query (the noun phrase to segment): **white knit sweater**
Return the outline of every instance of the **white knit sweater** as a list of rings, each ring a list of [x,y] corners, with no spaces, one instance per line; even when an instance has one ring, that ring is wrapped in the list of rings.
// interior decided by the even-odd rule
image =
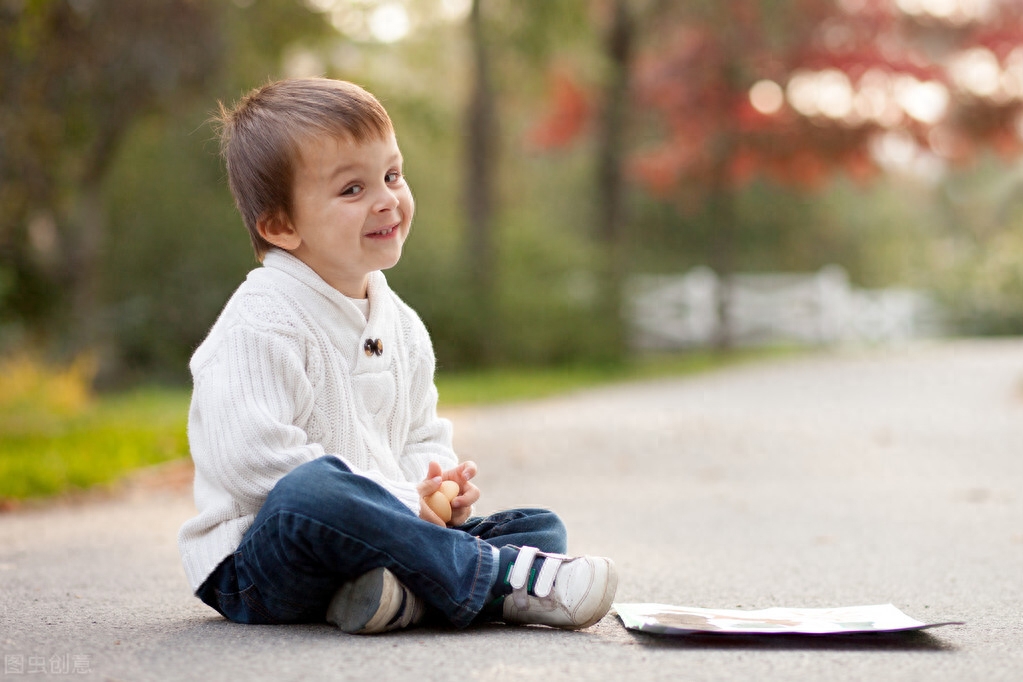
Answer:
[[[274,484],[294,467],[327,454],[341,458],[353,471],[379,482],[417,515],[421,504],[415,485],[425,478],[428,462],[437,460],[445,471],[458,463],[451,444],[451,424],[436,414],[437,393],[433,381],[435,361],[429,336],[419,317],[390,290],[382,272],[370,274],[368,322],[353,302],[327,284],[298,258],[275,248],[236,291],[190,362],[194,385],[187,432],[195,468],[194,495],[199,514],[184,524],[179,534],[179,546],[188,580],[195,591],[224,558],[234,552]],[[363,346],[367,339],[382,341],[382,353],[367,354]]]

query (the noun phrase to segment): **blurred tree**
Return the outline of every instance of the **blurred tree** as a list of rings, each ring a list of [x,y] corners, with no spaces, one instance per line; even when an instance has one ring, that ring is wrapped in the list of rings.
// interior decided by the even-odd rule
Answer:
[[[496,353],[494,334],[496,315],[496,298],[495,207],[494,203],[496,172],[499,163],[497,144],[497,115],[491,62],[492,58],[488,33],[489,23],[484,15],[482,0],[473,0],[468,23],[473,64],[470,89],[465,118],[465,163],[463,173],[464,182],[463,191],[468,229],[466,236],[468,268],[471,275],[471,285],[476,294],[476,318],[478,326],[473,338],[478,340],[478,360],[484,363],[493,362]]]
[[[219,99],[230,107],[239,96],[270,78],[321,73],[330,55],[348,45],[321,13],[304,0],[234,0],[209,5],[214,9],[223,58],[209,73],[202,87],[171,107],[160,107],[134,121],[104,179],[104,203],[108,220],[102,252],[102,295],[104,330],[112,340],[103,357],[101,382],[108,386],[151,380],[183,382],[188,380],[187,361],[232,292],[256,264],[244,227],[230,196],[214,130],[208,120]]]
[[[597,162],[595,231],[600,248],[598,307],[606,332],[606,352],[611,359],[624,357],[627,341],[622,314],[627,241],[625,228],[623,167],[628,115],[628,102],[635,37],[635,22],[627,0],[613,0],[604,45],[608,67],[603,96],[603,105],[597,133]]]
[[[734,268],[737,191],[758,176],[806,188],[818,187],[837,170],[862,181],[892,166],[917,173],[938,172],[944,164],[967,161],[988,145],[1007,155],[1020,151],[1020,113],[1023,89],[1023,4],[1012,0],[905,2],[890,0],[737,0],[725,3],[709,1],[652,4],[641,29],[646,47],[637,57],[632,77],[632,100],[639,113],[629,165],[631,176],[650,193],[671,202],[681,213],[705,204],[715,231],[712,266],[727,278]],[[722,298],[723,345],[729,345],[727,292]],[[585,121],[578,121],[577,134],[585,130]]]
[[[61,312],[71,327],[62,338],[78,349],[95,344],[100,326],[98,311],[98,263],[106,220],[101,194],[102,182],[121,140],[138,117],[155,109],[170,107],[203,85],[220,64],[221,50],[217,20],[209,4],[186,0],[37,0],[0,3],[0,214],[0,315],[29,323],[37,333],[52,329]]]
[[[185,378],[187,358],[232,289],[253,264],[238,216],[233,212],[212,132],[205,123],[219,98],[228,104],[269,77],[289,75],[300,48],[337,49],[340,37],[324,16],[305,0],[233,0],[213,3],[194,0],[12,0],[0,3],[0,219],[0,345],[49,343],[51,349],[66,352],[101,346],[103,382],[145,378]]]
[[[505,212],[498,189],[501,168],[505,165],[501,150],[502,132],[498,112],[512,111],[511,103],[531,86],[523,82],[522,66],[535,77],[559,47],[564,49],[586,32],[585,9],[576,3],[552,3],[546,0],[518,0],[511,2],[492,0],[472,0],[467,22],[470,62],[469,83],[464,120],[464,184],[462,194],[466,216],[465,251],[476,320],[470,362],[492,364],[507,359],[508,353],[503,349],[500,302],[501,265],[499,227]]]

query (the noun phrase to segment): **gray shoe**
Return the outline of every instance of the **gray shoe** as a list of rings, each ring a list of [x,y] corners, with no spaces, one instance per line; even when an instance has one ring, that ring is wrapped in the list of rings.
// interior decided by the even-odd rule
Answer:
[[[342,586],[333,597],[327,609],[326,620],[349,634],[374,634],[399,629],[403,629],[419,623],[425,614],[425,604],[385,568],[379,568],[368,572]]]
[[[564,629],[580,629],[588,627],[601,620],[608,611],[614,598],[618,581],[615,567],[611,559],[589,556],[575,557],[540,552],[534,547],[521,547],[511,570],[509,580],[513,592],[504,598],[502,619],[507,623],[526,624],[541,624]],[[538,571],[534,570],[534,561],[537,557],[543,559]]]

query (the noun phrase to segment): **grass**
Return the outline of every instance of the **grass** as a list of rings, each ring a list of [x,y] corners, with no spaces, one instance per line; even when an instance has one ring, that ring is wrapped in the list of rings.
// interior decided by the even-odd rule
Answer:
[[[188,394],[187,390],[149,389],[94,400],[71,415],[56,415],[44,412],[0,415],[0,503],[56,495],[112,483],[135,469],[188,456],[186,429]]]
[[[658,355],[644,355],[626,363],[602,365],[575,365],[545,368],[501,368],[470,372],[437,373],[436,383],[439,391],[441,408],[543,398],[582,389],[620,382],[684,376],[715,370],[745,362],[779,357],[794,352],[789,349],[772,349],[738,350],[727,353],[708,351],[693,351],[682,354]]]
[[[0,508],[13,505],[14,501],[59,495],[109,484],[138,469],[188,456],[186,429],[189,389],[153,388],[87,399],[70,390],[66,373],[56,381],[34,378],[33,389],[22,391],[32,399],[0,403]],[[438,373],[437,384],[441,399],[441,409],[546,397],[616,382],[690,375],[753,360],[779,356],[779,351],[741,351],[724,355],[711,352],[699,352],[657,357],[646,356],[621,365],[584,365],[552,368],[496,369],[474,372]]]

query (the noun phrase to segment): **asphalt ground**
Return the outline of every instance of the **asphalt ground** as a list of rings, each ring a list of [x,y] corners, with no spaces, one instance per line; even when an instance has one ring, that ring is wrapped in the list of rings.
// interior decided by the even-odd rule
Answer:
[[[620,568],[619,602],[650,602],[718,608],[819,607],[891,603],[924,622],[965,621],[917,633],[831,637],[765,636],[653,636],[626,630],[612,613],[591,629],[572,633],[540,627],[485,626],[467,630],[421,629],[370,637],[348,636],[327,625],[249,626],[230,624],[191,596],[176,552],[175,532],[194,510],[179,467],[154,470],[111,496],[0,513],[0,680],[80,677],[105,680],[738,680],[1023,680],[1023,340],[948,342],[869,350],[843,350],[739,367],[701,376],[614,386],[553,399],[452,411],[459,454],[480,464],[481,513],[512,506],[542,505],[558,511],[570,530],[570,552],[610,555]]]

